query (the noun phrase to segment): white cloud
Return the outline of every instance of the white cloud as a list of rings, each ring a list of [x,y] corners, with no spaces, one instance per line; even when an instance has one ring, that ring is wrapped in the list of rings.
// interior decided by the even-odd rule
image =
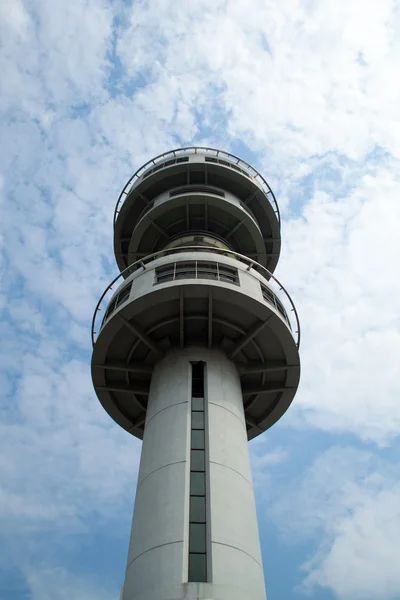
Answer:
[[[302,384],[287,420],[298,418],[323,429],[354,432],[363,439],[373,439],[379,443],[386,443],[400,432],[399,394],[396,359],[400,352],[400,325],[398,315],[398,298],[400,294],[397,259],[400,253],[400,242],[397,233],[397,223],[400,218],[400,184],[397,178],[398,162],[382,160],[379,166],[366,167],[366,173],[355,182],[355,186],[340,197],[335,197],[318,190],[318,180],[310,202],[305,205],[301,215],[286,222],[283,227],[284,247],[280,276],[283,281],[289,281],[300,315],[302,330]]]
[[[26,574],[26,583],[30,590],[30,600],[69,600],[72,598],[75,600],[118,600],[119,594],[104,591],[102,584],[98,581],[93,581],[88,578],[76,576],[62,568],[48,568],[32,571],[28,570]]]
[[[26,520],[39,529],[46,522],[58,529],[62,526],[68,531],[87,514],[94,513],[106,514],[110,507],[124,506],[129,510],[137,472],[139,444],[114,426],[94,398],[86,362],[71,360],[59,364],[58,373],[54,372],[54,357],[48,360],[39,352],[39,356],[25,355],[22,366],[22,372],[14,395],[15,408],[7,420],[7,412],[1,428],[2,441],[8,449],[7,457],[0,461],[0,468],[3,484],[0,515],[3,525],[3,531],[26,526]]]
[[[329,588],[339,600],[395,599],[400,595],[400,578],[397,559],[400,552],[400,489],[396,464],[375,458],[372,452],[357,451],[349,447],[332,447],[322,455],[286,489],[281,488],[276,492],[279,496],[274,507],[268,509],[269,516],[281,527],[285,537],[293,543],[301,539],[317,540],[318,546],[314,556],[302,566],[306,574],[302,589],[311,593],[317,588]]]
[[[57,526],[79,531],[89,511],[110,519],[110,506],[131,507],[140,444],[113,425],[94,397],[89,374],[89,324],[98,296],[115,272],[112,250],[112,213],[120,189],[132,172],[153,154],[194,141],[230,149],[239,141],[255,153],[256,164],[273,184],[283,210],[283,257],[276,274],[294,295],[302,323],[302,387],[283,423],[291,426],[352,433],[382,445],[390,443],[400,429],[399,389],[396,358],[400,352],[397,262],[400,251],[398,239],[400,132],[398,116],[399,9],[395,0],[323,2],[236,0],[188,2],[155,0],[124,6],[99,0],[73,0],[67,3],[16,1],[0,5],[2,94],[0,105],[1,224],[0,265],[3,289],[0,302],[4,310],[0,327],[3,401],[0,437],[6,449],[0,462],[0,475],[3,482],[0,517],[6,535],[11,529],[20,533],[23,541],[15,550],[16,558],[31,532],[54,531]],[[350,593],[363,599],[362,567],[367,564],[370,589],[382,588],[388,599],[399,583],[388,559],[384,565],[368,540],[374,538],[383,546],[382,557],[398,551],[397,487],[388,474],[382,483],[369,478],[370,455],[353,455],[348,485],[326,461],[321,468],[329,473],[326,493],[318,492],[311,512],[300,520],[314,531],[328,531],[328,540],[315,561],[307,566],[308,584],[329,587],[341,598]],[[290,449],[271,448],[260,442],[251,446],[257,489],[274,477],[273,467],[296,459]],[[43,600],[60,572],[43,569],[30,579],[33,598]],[[64,585],[70,597],[88,600],[95,594],[78,580]],[[341,580],[348,581],[346,563],[355,571],[354,587],[341,588]],[[336,456],[341,472],[347,473],[345,461]]]
[[[167,109],[172,97],[188,104],[191,110],[211,108],[207,103],[208,90],[213,89],[211,105],[222,107],[229,135],[240,138],[260,151],[268,151],[268,163],[278,167],[284,163],[288,166],[332,150],[358,160],[377,145],[381,145],[399,156],[397,108],[400,92],[393,79],[399,55],[399,15],[394,1],[362,3],[358,0],[347,2],[303,3],[296,0],[281,2],[254,0],[251,7],[243,0],[232,0],[228,2],[198,2],[189,12],[182,1],[168,7],[158,0],[133,6],[131,21],[119,37],[117,49],[127,73],[132,78],[145,71],[152,83],[144,88],[153,91],[146,99],[146,104],[161,109],[159,98],[164,97]]]
[[[20,110],[20,117],[25,113],[31,118],[46,122],[56,110],[59,117],[77,104],[101,101],[106,97],[103,88],[109,64],[105,56],[110,49],[113,14],[108,5],[100,0],[77,0],[59,5],[47,0],[39,2],[4,2],[0,10],[3,50],[0,60],[0,66],[7,82],[2,95],[1,109],[13,112]]]
[[[390,599],[398,598],[400,591],[400,577],[397,566],[400,552],[400,485],[393,485],[388,489],[370,491],[363,486],[359,491],[363,498],[361,506],[357,507],[351,515],[344,517],[336,527],[335,536],[327,554],[320,557],[310,567],[310,573],[306,580],[306,585],[311,587],[315,585],[332,588],[339,599]]]

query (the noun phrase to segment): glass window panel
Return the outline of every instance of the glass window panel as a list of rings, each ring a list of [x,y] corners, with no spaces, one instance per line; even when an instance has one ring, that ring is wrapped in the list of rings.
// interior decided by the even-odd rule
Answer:
[[[206,552],[206,525],[198,523],[189,523],[189,552],[197,552],[201,553]]]
[[[177,271],[176,275],[175,279],[179,280],[182,279],[196,278],[196,274],[194,270],[193,271],[183,272],[184,273],[178,272]]]
[[[206,573],[206,554],[189,554],[189,572],[188,577],[189,581],[194,582],[207,582]]]
[[[193,372],[192,383],[192,396],[195,397],[204,397],[204,372],[203,370],[199,376],[195,374],[197,373]]]
[[[205,279],[218,280],[218,275],[216,271],[212,271],[200,270],[202,271],[198,271],[198,278]]]
[[[192,411],[203,411],[204,409],[204,398],[202,397],[193,397],[192,400]]]
[[[159,273],[168,272],[174,269],[174,265],[170,263],[167,263],[169,264],[162,265],[156,268],[156,272]]]
[[[200,362],[198,362],[193,364],[192,365],[192,370],[193,378],[201,379],[203,378],[204,368],[204,363]]]
[[[167,264],[169,265],[164,265],[157,268],[156,269],[156,279],[157,283],[159,283],[173,280],[174,268],[174,264]]]
[[[116,307],[118,306],[127,300],[130,294],[132,283],[130,283],[126,286],[119,292],[118,297],[116,303]]]
[[[215,263],[205,263],[199,262],[198,265],[198,276],[201,277],[206,278],[217,279],[218,275],[217,270],[217,264]]]
[[[237,270],[236,268],[232,267],[230,267],[221,263],[218,263],[219,271],[221,273],[226,274],[224,275],[236,276],[238,271]]]
[[[192,382],[192,396],[195,397],[204,397],[204,385],[203,378],[201,379],[193,379]]]
[[[194,449],[204,449],[204,430],[192,430],[191,435],[191,448]]]
[[[204,429],[204,412],[193,412],[192,410],[192,419],[191,428],[194,430],[200,429]]]
[[[104,318],[108,318],[108,317],[115,309],[117,298],[115,298],[109,305],[106,312],[106,317]]]
[[[265,286],[261,284],[261,288],[264,300],[274,305],[275,303],[275,298],[274,294],[270,289]]]
[[[205,454],[204,450],[191,450],[191,471],[204,471],[205,469]]]
[[[204,496],[191,496],[190,499],[190,523],[206,523],[206,504]]]
[[[157,275],[157,281],[158,283],[162,282],[171,281],[173,280],[173,272],[171,271],[170,273],[166,273],[161,275]]]
[[[205,495],[205,477],[204,472],[190,472],[190,483],[191,481],[190,490],[190,495]]]
[[[176,271],[179,272],[184,272],[188,271],[195,270],[195,265],[196,265],[195,261],[189,261],[185,262],[181,261],[183,262],[177,262],[176,265]]]
[[[237,269],[224,265],[220,263],[219,266],[219,276],[221,281],[226,281],[236,283],[238,283],[238,273]]]

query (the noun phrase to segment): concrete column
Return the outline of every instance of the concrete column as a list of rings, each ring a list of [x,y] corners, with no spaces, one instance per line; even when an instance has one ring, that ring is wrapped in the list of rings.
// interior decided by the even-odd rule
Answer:
[[[200,348],[171,352],[156,366],[152,376],[135,505],[126,576],[123,588],[122,600],[176,600],[180,599],[237,600],[265,600],[265,590],[242,398],[239,376],[235,367],[222,352]],[[207,537],[208,583],[188,582],[190,467],[190,449],[192,362],[205,362],[206,468]]]

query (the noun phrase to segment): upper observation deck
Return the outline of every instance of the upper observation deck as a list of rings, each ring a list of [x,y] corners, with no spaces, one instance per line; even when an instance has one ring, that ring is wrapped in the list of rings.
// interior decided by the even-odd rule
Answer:
[[[193,235],[214,238],[229,248],[244,255],[266,267],[272,274],[278,261],[281,246],[279,209],[274,194],[265,179],[250,165],[236,156],[220,150],[203,147],[188,147],[170,151],[156,157],[141,167],[128,181],[119,197],[114,214],[114,247],[116,259],[120,271],[147,255],[161,250],[183,236]]]

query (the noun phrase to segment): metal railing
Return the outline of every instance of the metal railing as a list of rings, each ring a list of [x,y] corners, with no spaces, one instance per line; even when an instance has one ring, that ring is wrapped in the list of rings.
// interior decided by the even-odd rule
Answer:
[[[158,161],[170,157],[178,157],[182,155],[193,154],[198,153],[216,157],[226,157],[237,165],[243,166],[250,174],[255,179],[259,180],[270,203],[276,214],[280,225],[280,214],[278,205],[274,193],[265,179],[256,169],[244,160],[228,152],[208,147],[198,147],[192,146],[175,149],[161,154],[148,161],[143,165],[133,174],[125,185],[120,194],[115,208],[113,222],[115,227],[119,212],[127,197],[133,184],[140,178],[151,165],[156,165]]]
[[[283,292],[291,307],[287,314],[293,314],[295,326],[291,328],[294,333],[297,348],[300,348],[300,337],[301,335],[300,324],[297,311],[293,302],[288,292],[276,277],[265,267],[243,255],[233,251],[207,246],[203,247],[195,246],[185,246],[176,248],[159,251],[148,255],[148,256],[133,263],[117,275],[106,288],[102,294],[97,304],[92,318],[91,331],[92,345],[94,346],[96,339],[96,332],[99,315],[103,302],[108,292],[112,290],[115,283],[120,279],[124,279],[132,273],[141,269],[143,273],[147,269],[146,265],[161,257],[180,253],[191,252],[200,252],[215,253],[229,258],[233,258],[246,265],[246,270],[254,269],[269,280],[273,280],[279,287],[279,291]],[[109,301],[106,301],[106,306],[104,312],[107,308]],[[103,324],[100,322],[99,332]],[[291,319],[289,317],[289,325]]]

